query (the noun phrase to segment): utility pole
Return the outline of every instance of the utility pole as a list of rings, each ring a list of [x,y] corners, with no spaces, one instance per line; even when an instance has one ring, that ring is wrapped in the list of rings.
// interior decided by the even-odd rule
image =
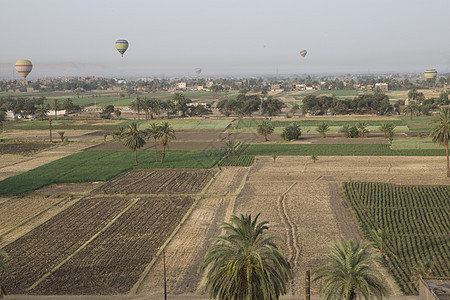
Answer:
[[[50,142],[52,142],[52,119],[50,116],[49,121],[50,136]]]
[[[165,249],[163,249],[163,273],[164,289],[164,300],[167,300],[167,296],[166,279],[166,272],[165,255]]]
[[[306,271],[305,280],[305,300],[310,300],[310,270],[308,270]]]

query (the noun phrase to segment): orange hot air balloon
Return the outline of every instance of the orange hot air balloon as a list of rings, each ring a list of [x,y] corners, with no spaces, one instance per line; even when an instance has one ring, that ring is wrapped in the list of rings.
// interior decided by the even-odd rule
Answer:
[[[33,66],[30,60],[22,59],[16,62],[15,67],[17,71],[23,78],[25,80],[28,75],[31,71]]]

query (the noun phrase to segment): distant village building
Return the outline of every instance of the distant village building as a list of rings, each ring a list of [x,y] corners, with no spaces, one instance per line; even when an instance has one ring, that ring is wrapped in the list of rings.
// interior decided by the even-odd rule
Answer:
[[[283,91],[283,86],[280,84],[272,84],[271,87],[271,91]]]
[[[183,90],[185,90],[187,86],[186,82],[177,82],[176,87],[176,89]]]
[[[386,83],[376,83],[375,85],[375,89],[378,88],[379,88],[384,91],[388,91],[388,84]]]
[[[214,82],[212,81],[207,81],[206,84],[207,89],[208,88],[214,85]]]

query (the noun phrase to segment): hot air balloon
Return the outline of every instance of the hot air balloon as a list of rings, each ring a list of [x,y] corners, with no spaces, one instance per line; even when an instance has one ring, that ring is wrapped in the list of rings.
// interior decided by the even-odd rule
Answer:
[[[25,80],[28,75],[31,71],[33,66],[30,60],[22,59],[16,62],[15,67],[17,71],[23,78]]]
[[[424,77],[428,79],[432,79],[436,77],[437,75],[437,71],[434,69],[427,69],[424,73]]]
[[[127,40],[117,40],[115,44],[116,49],[117,49],[122,56],[123,58],[123,55],[128,48],[129,44]]]
[[[306,56],[307,52],[307,50],[301,50],[300,53],[301,56],[304,57]]]
[[[200,68],[195,68],[194,70],[196,74],[200,74],[202,71],[202,69]]]

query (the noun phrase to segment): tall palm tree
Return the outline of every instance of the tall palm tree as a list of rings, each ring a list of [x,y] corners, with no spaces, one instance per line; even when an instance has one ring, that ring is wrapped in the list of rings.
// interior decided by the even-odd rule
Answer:
[[[269,120],[265,120],[261,122],[263,123],[258,124],[257,129],[257,133],[264,136],[264,142],[268,141],[267,136],[273,133],[274,131],[274,127],[273,123]]]
[[[167,118],[170,119],[170,116],[172,112],[175,108],[175,103],[170,99],[165,100],[167,101],[162,102],[162,105],[164,109],[165,109],[167,114]]]
[[[134,152],[135,156],[135,164],[138,164],[137,155],[137,150],[144,146],[146,142],[145,141],[144,136],[145,138],[145,132],[141,130],[139,130],[136,123],[132,122],[133,123],[128,124],[128,126],[122,135],[124,145]]]
[[[64,100],[63,104],[63,108],[65,111],[67,115],[73,111],[74,107],[73,101],[69,98],[68,98]]]
[[[387,240],[387,236],[385,232],[381,229],[372,229],[372,233],[374,242],[376,247],[379,249],[381,256],[383,256],[385,251],[385,247]]]
[[[321,134],[322,138],[326,138],[326,134],[329,130],[329,125],[326,123],[323,123],[319,124],[316,128],[317,132],[319,132]]]
[[[313,281],[322,280],[321,291],[325,300],[337,299],[354,300],[357,298],[371,299],[373,294],[379,299],[389,294],[380,279],[376,270],[372,265],[377,259],[374,253],[370,253],[367,251],[370,245],[366,244],[355,243],[351,240],[347,241],[339,240],[337,243],[331,246],[331,251],[327,259],[327,263],[315,271],[315,277]]]
[[[4,250],[0,249],[0,270],[6,272],[7,270],[6,264],[5,264],[4,260],[8,258],[8,256],[6,252]],[[4,295],[6,295],[6,291],[4,286],[3,286],[1,282],[0,283],[0,298],[3,298]]]
[[[419,107],[414,103],[409,103],[411,104],[406,105],[403,110],[405,113],[409,113],[410,115],[410,120],[412,120],[413,113],[414,114],[415,114],[419,111]]]
[[[446,146],[446,153],[447,173],[447,177],[450,177],[449,151],[450,124],[450,114],[449,109],[445,107],[441,107],[439,112],[436,116],[434,120],[433,120],[436,125],[432,128],[430,135],[434,143],[438,143],[440,145]]]
[[[58,103],[58,99],[54,99],[52,105],[52,110],[54,110],[55,118],[57,120]]]
[[[391,123],[382,123],[380,127],[379,126],[379,130],[383,132],[384,136],[385,139],[393,136],[393,131],[395,127],[396,126]]]
[[[167,146],[172,140],[176,139],[175,132],[168,122],[163,122],[160,126],[160,142],[163,148],[162,151],[161,159],[161,163],[165,162],[164,161],[165,155],[165,151]]]
[[[248,299],[278,299],[281,294],[286,294],[286,284],[292,276],[290,264],[276,246],[274,242],[278,237],[266,231],[269,227],[267,221],[258,222],[259,213],[252,221],[251,215],[231,216],[231,223],[222,223],[221,228],[225,233],[213,239],[213,244],[206,254],[203,261],[199,267],[199,271],[211,265],[207,275],[206,289],[208,289],[211,298],[243,300]]]
[[[154,140],[155,159],[155,162],[158,162],[157,147],[157,141],[161,136],[161,126],[155,123],[151,123],[149,128],[146,131],[146,133],[148,137],[152,137]]]
[[[140,115],[140,110],[143,109],[144,104],[142,99],[139,97],[137,97],[136,100],[132,101],[130,105],[130,108],[135,111],[137,112],[137,116],[138,120],[140,118],[139,113]]]
[[[43,104],[37,106],[36,111],[37,112],[35,112],[38,119],[41,120],[41,121],[46,119],[49,111],[47,107]]]
[[[365,121],[360,121],[362,122],[358,122],[357,125],[356,125],[359,131],[360,138],[364,138],[368,136],[369,130],[367,128],[368,125],[367,124]]]

